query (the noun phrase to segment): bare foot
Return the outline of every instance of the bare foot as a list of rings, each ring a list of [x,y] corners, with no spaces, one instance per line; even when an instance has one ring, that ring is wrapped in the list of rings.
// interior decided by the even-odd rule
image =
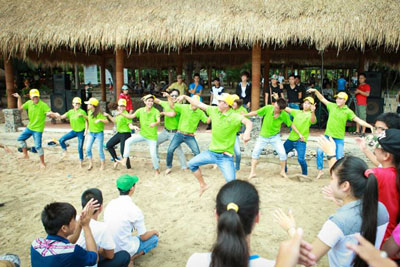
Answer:
[[[113,169],[117,169],[117,168],[119,164],[119,162],[115,161],[113,164]]]
[[[40,167],[41,169],[45,169],[46,168],[46,164],[44,163],[40,163]]]
[[[217,164],[213,164],[213,169],[212,167],[213,170],[217,169],[218,165],[217,167]]]
[[[302,182],[311,182],[312,180],[311,178],[305,175],[302,175],[302,174],[298,176],[299,181]]]
[[[3,148],[7,153],[11,153],[12,155],[13,151],[11,149],[6,146],[3,147]]]
[[[89,165],[87,169],[87,170],[91,170],[93,168],[93,164],[91,163],[89,163]]]
[[[201,197],[204,192],[209,188],[209,185],[205,184],[201,186],[200,185],[200,190],[199,197]]]
[[[100,168],[100,170],[104,170],[105,169],[105,165],[104,162],[102,162]]]
[[[320,170],[316,178],[317,180],[321,178],[323,175],[324,174],[322,170]]]
[[[83,168],[83,161],[80,161],[80,168]]]
[[[250,175],[248,177],[249,180],[256,177],[256,173],[250,173]]]
[[[158,169],[156,170],[155,171],[155,175],[158,176],[160,175],[160,170]]]
[[[280,176],[284,178],[288,178],[288,177],[285,172],[286,171],[282,171],[281,173],[280,171]]]
[[[17,158],[19,159],[29,159],[29,156],[27,155],[23,155],[19,157]]]
[[[123,166],[124,166],[128,169],[127,165],[126,167],[127,158],[123,158],[120,160],[116,159],[116,162],[122,165]]]
[[[172,170],[170,169],[166,169],[165,174],[166,175],[170,174]]]

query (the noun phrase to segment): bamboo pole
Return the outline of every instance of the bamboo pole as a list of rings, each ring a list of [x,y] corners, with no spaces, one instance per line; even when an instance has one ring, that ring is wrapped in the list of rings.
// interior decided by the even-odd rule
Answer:
[[[259,43],[255,43],[253,46],[252,51],[252,85],[251,106],[251,110],[256,110],[259,108],[260,100],[260,89],[261,67],[261,47]]]

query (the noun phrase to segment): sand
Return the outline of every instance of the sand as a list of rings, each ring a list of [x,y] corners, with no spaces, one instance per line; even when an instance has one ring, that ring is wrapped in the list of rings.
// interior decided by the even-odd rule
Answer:
[[[170,175],[155,177],[149,158],[139,156],[132,160],[133,169],[128,170],[121,168],[114,170],[107,154],[106,169],[101,172],[95,146],[94,154],[95,168],[90,171],[78,168],[77,153],[71,153],[67,159],[60,161],[61,149],[45,149],[47,169],[38,171],[38,155],[31,154],[29,160],[16,160],[17,153],[11,156],[0,149],[0,202],[6,202],[5,206],[0,208],[0,254],[8,252],[18,254],[21,258],[23,266],[30,266],[30,243],[37,237],[46,235],[40,220],[40,213],[46,204],[55,201],[71,202],[80,212],[80,195],[87,188],[96,187],[102,190],[104,198],[104,207],[112,199],[118,196],[115,183],[118,176],[126,173],[139,175],[140,180],[133,198],[136,204],[144,211],[147,230],[155,229],[160,232],[159,246],[152,252],[136,261],[135,266],[183,266],[192,253],[209,251],[215,239],[216,220],[214,207],[216,194],[225,181],[219,170],[213,170],[210,165],[202,168],[206,181],[211,186],[200,199],[198,195],[199,186],[192,174],[188,171],[181,171],[177,165]],[[333,203],[322,198],[321,187],[329,183],[329,178],[311,182],[299,182],[279,177],[279,165],[262,160],[258,169],[258,179],[256,184],[261,198],[261,220],[252,233],[251,246],[252,252],[269,259],[275,258],[280,242],[286,238],[286,234],[272,219],[272,212],[277,208],[292,209],[299,225],[305,230],[305,240],[313,241],[324,222],[336,209]],[[239,179],[247,177],[250,170],[246,161],[238,175]],[[292,173],[300,172],[300,166],[293,165],[289,167]],[[326,255],[318,266],[328,266]],[[165,171],[165,161],[161,160],[161,170]],[[316,170],[310,170],[310,176],[316,176]],[[103,213],[99,218],[103,220]]]

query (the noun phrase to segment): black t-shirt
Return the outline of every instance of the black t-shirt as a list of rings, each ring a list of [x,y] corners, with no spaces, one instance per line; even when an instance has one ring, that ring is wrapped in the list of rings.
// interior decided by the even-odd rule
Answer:
[[[272,104],[271,101],[271,91],[272,93],[272,94],[277,93],[280,98],[284,97],[283,96],[283,93],[278,84],[276,87],[275,87],[271,85],[270,85],[265,89],[264,94],[265,96],[265,93],[268,93],[268,104]],[[272,99],[274,100],[273,97]]]
[[[287,93],[288,103],[300,103],[298,96],[299,93],[302,92],[300,87],[297,86],[297,85],[292,89],[289,84],[285,84],[287,85],[284,85],[284,89],[285,89]]]

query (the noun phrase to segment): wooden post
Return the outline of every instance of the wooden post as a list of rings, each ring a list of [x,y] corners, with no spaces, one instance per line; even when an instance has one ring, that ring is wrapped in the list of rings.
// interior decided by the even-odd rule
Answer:
[[[116,71],[115,69],[116,75],[116,84],[115,82],[116,90],[116,97],[118,98],[119,94],[120,95],[124,80],[124,69],[123,71],[124,65],[124,58],[125,54],[123,49],[117,49],[116,52]]]
[[[177,64],[176,73],[178,75],[182,75],[183,73],[183,58],[182,54],[178,54],[177,60]]]
[[[102,101],[106,101],[106,79],[105,62],[105,58],[103,57],[101,61],[100,70],[101,88],[101,92],[102,98],[101,96]]]
[[[4,62],[5,78],[6,83],[7,101],[7,107],[10,108],[17,108],[17,98],[13,97],[12,94],[16,92],[14,86],[14,80],[13,69],[12,58],[8,58],[5,54],[3,58]]]
[[[269,80],[270,64],[270,51],[268,47],[265,49],[264,60],[264,89],[266,89],[267,88],[269,84]]]
[[[361,73],[365,72],[365,54],[360,52],[359,61],[358,72],[358,76]]]
[[[79,88],[79,71],[78,66],[76,63],[74,66],[74,75],[75,85],[75,89],[78,90]]]
[[[261,67],[261,47],[259,43],[255,43],[253,46],[252,51],[252,81],[251,110],[256,110],[259,108],[260,98],[260,89]]]
[[[210,67],[209,66],[207,70],[208,82],[208,88],[211,88],[212,78],[212,68]]]

